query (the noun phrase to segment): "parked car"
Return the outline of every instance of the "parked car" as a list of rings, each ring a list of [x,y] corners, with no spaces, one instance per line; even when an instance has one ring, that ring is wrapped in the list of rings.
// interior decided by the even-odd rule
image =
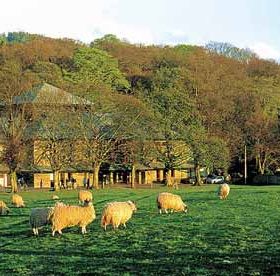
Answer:
[[[213,184],[218,184],[218,183],[220,184],[225,182],[225,180],[224,176],[208,175],[206,179],[206,183]]]
[[[196,178],[197,177],[193,176],[189,178],[188,182],[191,184],[195,184],[196,180]],[[202,183],[206,183],[206,177],[201,176],[201,180],[200,178],[201,182]]]
[[[196,181],[196,178],[194,177],[190,177],[188,181],[190,184],[194,185]]]

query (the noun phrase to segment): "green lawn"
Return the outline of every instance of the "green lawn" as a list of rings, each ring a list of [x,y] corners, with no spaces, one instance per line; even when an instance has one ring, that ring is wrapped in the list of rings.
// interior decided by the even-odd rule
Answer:
[[[11,208],[11,213],[7,216],[0,217],[0,275],[83,275],[87,274],[100,275],[118,274],[165,275],[271,275],[280,274],[280,186],[264,186],[260,187],[246,186],[231,186],[231,191],[227,200],[221,202],[216,194],[217,185],[209,185],[201,187],[182,186],[179,190],[169,190],[175,194],[180,194],[189,207],[189,214],[180,213],[159,215],[156,205],[156,197],[159,192],[168,190],[164,187],[160,188],[131,190],[127,188],[109,189],[93,191],[97,218],[88,228],[88,233],[83,236],[77,227],[65,229],[62,236],[51,237],[51,231],[49,226],[41,230],[39,237],[33,237],[28,221],[31,207],[53,206],[51,196],[55,193],[32,191],[22,192],[27,207],[22,209]],[[138,211],[127,224],[127,229],[120,228],[114,232],[111,228],[105,233],[100,226],[100,217],[103,206],[108,202],[114,200],[123,201],[128,199],[135,200],[138,207]],[[56,193],[66,203],[77,204],[77,191],[65,191]],[[0,193],[0,200],[4,200],[10,204],[11,194]]]

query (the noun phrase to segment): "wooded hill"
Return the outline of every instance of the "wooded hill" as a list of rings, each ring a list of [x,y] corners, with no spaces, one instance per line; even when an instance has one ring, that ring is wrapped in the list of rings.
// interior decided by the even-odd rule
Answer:
[[[195,167],[206,166],[211,170],[215,168],[229,168],[242,171],[241,164],[244,157],[243,152],[245,143],[247,145],[248,155],[255,165],[251,170],[261,174],[273,172],[279,167],[280,158],[279,127],[278,113],[280,104],[280,65],[273,61],[261,59],[248,50],[240,49],[225,43],[212,43],[204,47],[185,45],[170,46],[144,45],[136,45],[119,39],[112,34],[93,41],[89,45],[69,39],[56,39],[25,33],[9,33],[0,36],[0,95],[2,103],[7,103],[11,98],[31,89],[36,84],[47,83],[94,102],[100,108],[114,103],[114,108],[123,111],[122,120],[127,120],[126,125],[133,125],[134,133],[130,132],[126,137],[142,137],[146,140],[161,139],[166,141],[167,149],[162,158],[167,166],[172,167],[179,159],[178,154],[173,154],[171,141],[179,140],[184,141],[190,146]]]

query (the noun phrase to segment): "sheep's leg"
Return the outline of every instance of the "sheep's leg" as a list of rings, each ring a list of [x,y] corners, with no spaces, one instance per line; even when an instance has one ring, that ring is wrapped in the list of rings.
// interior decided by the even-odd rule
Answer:
[[[159,214],[162,214],[162,210],[160,208],[159,210]]]
[[[87,233],[86,228],[85,226],[82,226],[82,234],[83,234]]]
[[[36,237],[36,228],[32,228],[33,233]]]
[[[168,210],[166,209],[164,209],[166,214],[168,214]]]
[[[58,230],[58,232],[61,236],[62,235],[62,231],[60,230]]]
[[[56,236],[55,235],[56,230],[53,230],[52,232],[52,236]]]
[[[173,213],[174,210],[172,208],[170,212]]]
[[[126,228],[126,223],[123,223],[124,228]]]

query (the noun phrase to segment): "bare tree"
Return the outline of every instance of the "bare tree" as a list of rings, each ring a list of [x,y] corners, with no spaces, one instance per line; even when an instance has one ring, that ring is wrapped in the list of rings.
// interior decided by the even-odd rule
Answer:
[[[75,158],[81,163],[92,168],[93,178],[93,187],[97,189],[99,188],[99,172],[101,165],[112,160],[112,156],[119,144],[132,138],[132,128],[136,134],[138,122],[141,120],[143,112],[140,102],[136,99],[129,96],[121,95],[114,96],[111,96],[110,100],[102,100],[91,105],[86,104],[84,109],[77,112],[77,127],[79,134],[80,146],[79,157]]]
[[[42,166],[49,167],[53,173],[54,177],[54,189],[59,190],[59,174],[62,169],[67,169],[72,166],[74,166],[74,154],[76,145],[75,142],[77,133],[75,131],[74,124],[75,108],[70,105],[60,105],[38,106],[34,107],[34,113],[36,113],[36,117],[37,125],[33,135],[34,143],[34,166]]]
[[[3,150],[1,156],[1,161],[8,167],[11,184],[12,192],[17,192],[18,189],[17,184],[17,173],[23,165],[26,158],[26,147],[29,140],[27,133],[27,129],[30,124],[28,111],[25,104],[19,105],[15,104],[15,97],[19,95],[24,91],[31,87],[31,82],[27,75],[24,74],[20,65],[13,62],[7,62],[1,67],[0,74],[0,87],[1,109],[0,127],[3,137]]]

